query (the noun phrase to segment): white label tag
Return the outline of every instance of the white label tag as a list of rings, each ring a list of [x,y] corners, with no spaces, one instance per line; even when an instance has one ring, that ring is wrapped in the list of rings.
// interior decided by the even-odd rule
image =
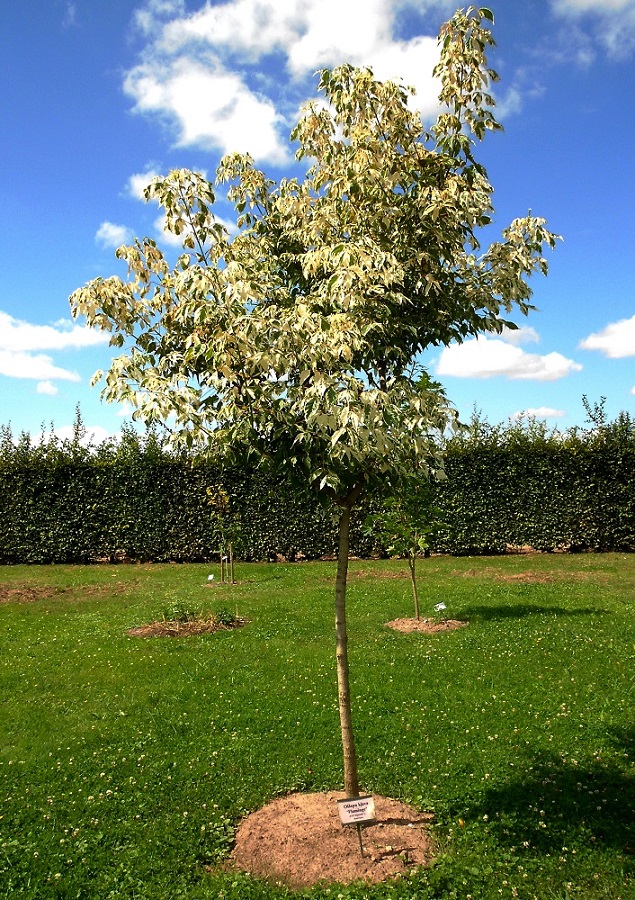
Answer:
[[[374,801],[372,796],[367,796],[340,800],[337,801],[340,820],[342,825],[357,824],[375,821],[375,814]]]

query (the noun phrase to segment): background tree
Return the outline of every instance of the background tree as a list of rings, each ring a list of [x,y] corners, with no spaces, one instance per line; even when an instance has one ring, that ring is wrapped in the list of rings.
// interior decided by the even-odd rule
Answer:
[[[417,559],[429,550],[431,537],[438,529],[441,522],[441,510],[433,504],[430,480],[414,472],[409,476],[405,477],[385,503],[381,511],[369,516],[365,524],[365,533],[375,535],[387,552],[407,559],[409,569],[414,605],[415,619],[420,620],[420,611],[417,581]]]
[[[221,541],[220,556],[221,582],[225,582],[226,576],[230,584],[235,584],[234,559],[234,551],[236,542],[240,535],[240,527],[233,510],[229,494],[220,483],[206,489],[207,501],[214,513],[214,517],[219,531]]]
[[[415,467],[434,476],[442,464],[433,436],[454,417],[446,399],[420,379],[412,364],[422,349],[512,325],[503,317],[515,307],[525,314],[530,308],[527,275],[547,268],[542,249],[556,241],[541,219],[530,216],[515,220],[485,252],[480,253],[479,231],[490,222],[492,188],[483,167],[473,157],[474,143],[497,126],[488,89],[495,75],[487,66],[491,12],[472,8],[458,13],[442,28],[439,66],[442,112],[429,133],[409,104],[411,92],[395,82],[376,82],[371,71],[346,65],[321,72],[319,87],[325,103],[308,105],[293,133],[298,158],[312,161],[304,177],[271,181],[245,155],[231,154],[220,160],[216,184],[229,184],[228,197],[237,210],[237,233],[231,236],[214,215],[215,188],[200,174],[181,169],[154,180],[145,193],[164,208],[168,229],[182,237],[183,251],[172,267],[153,240],[146,238],[116,252],[129,265],[128,279],[97,279],[71,295],[72,312],[113,333],[112,343],[128,350],[110,364],[103,395],[107,400],[130,401],[144,421],[164,421],[172,415],[174,441],[201,442],[235,460],[241,453],[292,471],[309,482],[339,515],[339,546],[335,592],[338,689],[344,760],[345,791],[352,797],[359,792],[350,705],[345,606],[350,512],[364,492],[389,487]]]

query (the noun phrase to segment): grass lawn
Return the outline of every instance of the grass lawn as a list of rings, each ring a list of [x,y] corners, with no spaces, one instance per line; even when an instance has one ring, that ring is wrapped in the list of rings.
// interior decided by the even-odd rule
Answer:
[[[341,788],[342,770],[335,669],[332,563],[237,565],[235,587],[208,583],[209,565],[0,567],[0,759],[0,898],[49,898],[233,898],[287,898],[291,891],[219,869],[240,818],[282,792]],[[434,558],[419,564],[422,615],[442,600],[448,617],[469,619],[470,627],[436,635],[403,634],[384,628],[384,622],[413,613],[406,562],[351,562],[348,609],[353,710],[361,784],[367,789],[435,812],[436,865],[377,886],[317,887],[301,895],[316,898],[406,898],[631,900],[635,893],[635,556],[611,555],[540,555],[493,558]],[[245,628],[185,638],[138,638],[126,634],[129,628],[151,622],[176,603],[215,612],[223,607],[251,620]]]

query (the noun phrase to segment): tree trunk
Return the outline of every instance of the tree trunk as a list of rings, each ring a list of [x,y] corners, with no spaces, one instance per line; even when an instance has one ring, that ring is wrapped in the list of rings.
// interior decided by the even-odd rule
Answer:
[[[416,553],[408,554],[408,562],[409,566],[413,593],[415,612],[416,619],[420,620],[420,615],[418,593],[416,579]]]
[[[352,725],[347,644],[346,611],[345,605],[349,548],[349,539],[351,504],[349,502],[346,506],[342,506],[339,524],[339,537],[338,558],[335,594],[336,649],[337,667],[338,693],[344,765],[344,789],[347,797],[359,797],[359,789],[356,757]]]

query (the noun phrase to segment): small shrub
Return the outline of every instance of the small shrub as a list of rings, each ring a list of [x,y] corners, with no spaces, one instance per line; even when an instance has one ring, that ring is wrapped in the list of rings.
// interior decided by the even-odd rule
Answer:
[[[223,607],[215,614],[216,621],[221,625],[227,627],[233,627],[241,623],[242,619],[227,609]]]
[[[170,605],[163,610],[162,617],[164,621],[183,623],[195,621],[202,617],[202,611],[188,606],[186,602],[175,598],[170,601]]]

